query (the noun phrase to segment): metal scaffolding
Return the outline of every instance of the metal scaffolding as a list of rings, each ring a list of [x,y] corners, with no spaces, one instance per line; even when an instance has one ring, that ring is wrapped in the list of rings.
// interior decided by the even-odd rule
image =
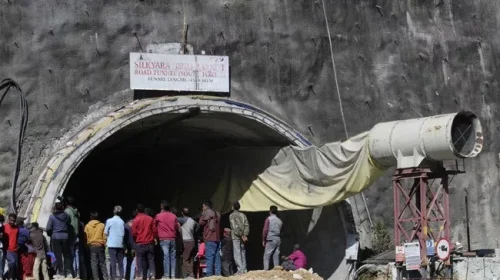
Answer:
[[[454,170],[452,171],[441,168],[437,169],[423,168],[407,168],[403,169],[396,169],[393,178],[394,206],[394,233],[396,246],[400,246],[407,242],[419,242],[422,261],[422,266],[425,267],[429,262],[426,242],[429,240],[436,242],[440,239],[445,239],[449,240],[450,234],[449,189],[450,176],[464,172]]]

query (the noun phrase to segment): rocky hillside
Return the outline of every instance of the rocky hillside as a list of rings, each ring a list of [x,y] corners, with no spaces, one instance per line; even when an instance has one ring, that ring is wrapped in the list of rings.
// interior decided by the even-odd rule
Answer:
[[[149,44],[187,41],[197,53],[230,56],[232,88],[231,97],[254,104],[282,118],[317,144],[345,138],[344,117],[348,136],[369,129],[377,122],[431,115],[469,109],[478,114],[484,126],[485,146],[481,156],[466,163],[467,174],[453,179],[452,197],[453,237],[465,243],[463,199],[465,189],[469,191],[472,220],[473,247],[498,247],[496,236],[500,229],[499,204],[498,144],[495,140],[499,135],[499,56],[500,4],[495,1],[474,0],[466,1],[451,0],[405,1],[386,0],[370,1],[327,0],[321,1],[299,0],[212,1],[188,0],[183,1],[121,0],[96,1],[56,0],[41,1],[23,0],[5,0],[0,3],[1,11],[0,78],[12,77],[20,84],[29,101],[29,125],[24,147],[19,202],[23,203],[51,149],[64,133],[103,106],[112,107],[125,99],[116,99],[114,94],[129,87],[128,53],[141,51]],[[0,109],[0,204],[6,204],[14,162],[18,128],[18,106],[14,95],[9,95]],[[388,175],[366,192],[370,214],[392,226],[392,192]],[[344,115],[340,112],[330,50],[331,42]],[[366,222],[366,213],[360,199],[356,199],[355,215]],[[328,36],[323,8],[328,18],[332,41]],[[186,36],[181,31],[188,25]]]

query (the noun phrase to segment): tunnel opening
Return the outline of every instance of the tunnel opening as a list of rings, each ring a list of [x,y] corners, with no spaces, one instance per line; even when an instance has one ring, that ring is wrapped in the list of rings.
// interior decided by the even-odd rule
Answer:
[[[244,117],[234,114],[221,112],[213,113],[199,113],[199,108],[191,108],[188,112],[180,114],[175,113],[154,115],[128,125],[112,135],[93,149],[72,174],[64,191],[64,195],[74,195],[80,197],[85,201],[107,202],[108,206],[117,203],[131,210],[137,202],[157,201],[153,208],[158,208],[159,200],[166,199],[174,206],[198,209],[202,200],[210,198],[218,188],[231,186],[229,182],[223,180],[234,180],[241,184],[248,183],[269,166],[276,150],[291,143],[285,137],[268,127]],[[249,169],[246,178],[231,178],[231,169],[236,167],[241,163],[247,163]],[[239,198],[234,196],[223,199],[229,203]],[[100,211],[101,203],[86,204],[95,207]],[[198,198],[195,203],[191,202],[190,196]]]
[[[95,147],[76,169],[70,177],[62,196],[76,196],[83,223],[88,222],[90,211],[98,211],[103,222],[112,216],[113,205],[121,205],[124,209],[124,220],[131,219],[131,214],[137,203],[142,203],[158,214],[161,200],[167,200],[175,209],[190,208],[193,218],[199,218],[202,200],[209,199],[221,188],[230,188],[232,184],[241,184],[250,186],[252,181],[269,166],[279,148],[291,144],[288,139],[267,126],[239,115],[222,112],[200,112],[199,108],[191,108],[185,113],[169,113],[150,116],[125,127],[115,133]],[[263,212],[247,213],[254,233],[248,249],[249,269],[261,269],[263,248],[260,244],[260,233],[267,213]],[[229,227],[229,218],[230,203],[239,199],[238,193],[221,192],[228,196],[224,198],[222,226]],[[235,169],[245,169],[245,172],[231,172]]]
[[[138,201],[158,212],[161,200],[168,200],[175,208],[189,207],[195,219],[200,213],[201,201],[209,197],[223,214],[222,226],[227,227],[231,203],[243,197],[248,211],[263,211],[246,213],[250,223],[250,235],[247,250],[248,270],[262,269],[263,248],[261,244],[261,234],[269,203],[254,199],[257,192],[273,191],[273,189],[258,186],[263,169],[269,174],[269,167],[277,162],[276,155],[285,153],[283,146],[291,145],[305,149],[313,144],[287,124],[264,111],[251,105],[225,98],[194,96],[178,96],[138,100],[99,116],[90,115],[88,120],[66,134],[57,145],[39,178],[24,211],[31,221],[37,221],[42,227],[46,225],[57,197],[71,195],[76,197],[83,224],[88,221],[90,211],[99,211],[102,222],[111,217],[113,205],[118,204],[124,207],[123,219],[128,220]],[[327,279],[348,269],[344,260],[348,227],[344,218],[347,214],[342,209],[351,207],[344,200],[342,208],[335,204],[312,209],[281,211],[278,216],[283,220],[281,255],[290,255],[294,243],[299,243],[307,257],[308,267]]]

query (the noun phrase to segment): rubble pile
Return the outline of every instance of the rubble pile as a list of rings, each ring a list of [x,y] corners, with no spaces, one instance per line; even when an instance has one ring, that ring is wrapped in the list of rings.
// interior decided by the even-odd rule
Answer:
[[[281,267],[276,267],[272,270],[266,271],[261,270],[257,271],[251,271],[245,274],[237,275],[229,277],[214,276],[203,279],[212,280],[217,280],[221,279],[228,280],[265,280],[269,279],[278,280],[324,280],[317,273],[313,273],[312,269],[310,270],[301,269],[294,271],[286,271]]]
[[[270,279],[275,280],[324,280],[317,273],[313,273],[312,269],[309,270],[301,269],[294,271],[285,271],[280,265],[272,270],[267,271],[261,270],[255,271],[251,271],[245,274],[230,276],[231,277],[215,276],[207,277],[202,279],[211,280],[266,280]],[[67,278],[63,280],[78,280],[80,279]],[[35,278],[27,277],[26,280],[35,280]],[[136,280],[142,280],[142,278],[136,278]]]

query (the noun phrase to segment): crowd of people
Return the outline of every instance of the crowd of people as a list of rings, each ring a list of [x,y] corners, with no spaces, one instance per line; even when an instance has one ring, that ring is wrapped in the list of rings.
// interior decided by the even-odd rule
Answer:
[[[59,279],[68,277],[86,279],[133,279],[137,277],[145,280],[159,278],[165,279],[182,278],[197,278],[205,276],[242,274],[247,272],[246,249],[250,232],[250,225],[246,215],[240,211],[240,202],[233,203],[233,210],[229,217],[229,228],[221,228],[221,214],[214,209],[210,201],[203,202],[201,216],[196,220],[191,217],[189,208],[183,208],[180,214],[165,201],[161,201],[159,214],[154,215],[151,209],[138,204],[129,220],[123,221],[123,210],[121,206],[113,207],[113,217],[102,222],[97,211],[90,212],[89,222],[84,226],[73,197],[57,201],[45,229],[46,235],[51,238],[48,243],[41,227],[35,221],[25,227],[24,220],[11,213],[5,223],[4,213],[0,213],[0,275],[3,279],[24,280],[28,277],[47,280],[52,278]],[[262,246],[264,247],[263,268],[268,271],[270,262],[275,266],[279,265],[280,257],[281,233],[283,223],[277,215],[278,211],[277,206],[271,206],[262,231]],[[281,256],[282,266],[289,271],[307,267],[306,258],[297,243],[291,256]],[[91,275],[87,275],[86,260],[90,261]]]

